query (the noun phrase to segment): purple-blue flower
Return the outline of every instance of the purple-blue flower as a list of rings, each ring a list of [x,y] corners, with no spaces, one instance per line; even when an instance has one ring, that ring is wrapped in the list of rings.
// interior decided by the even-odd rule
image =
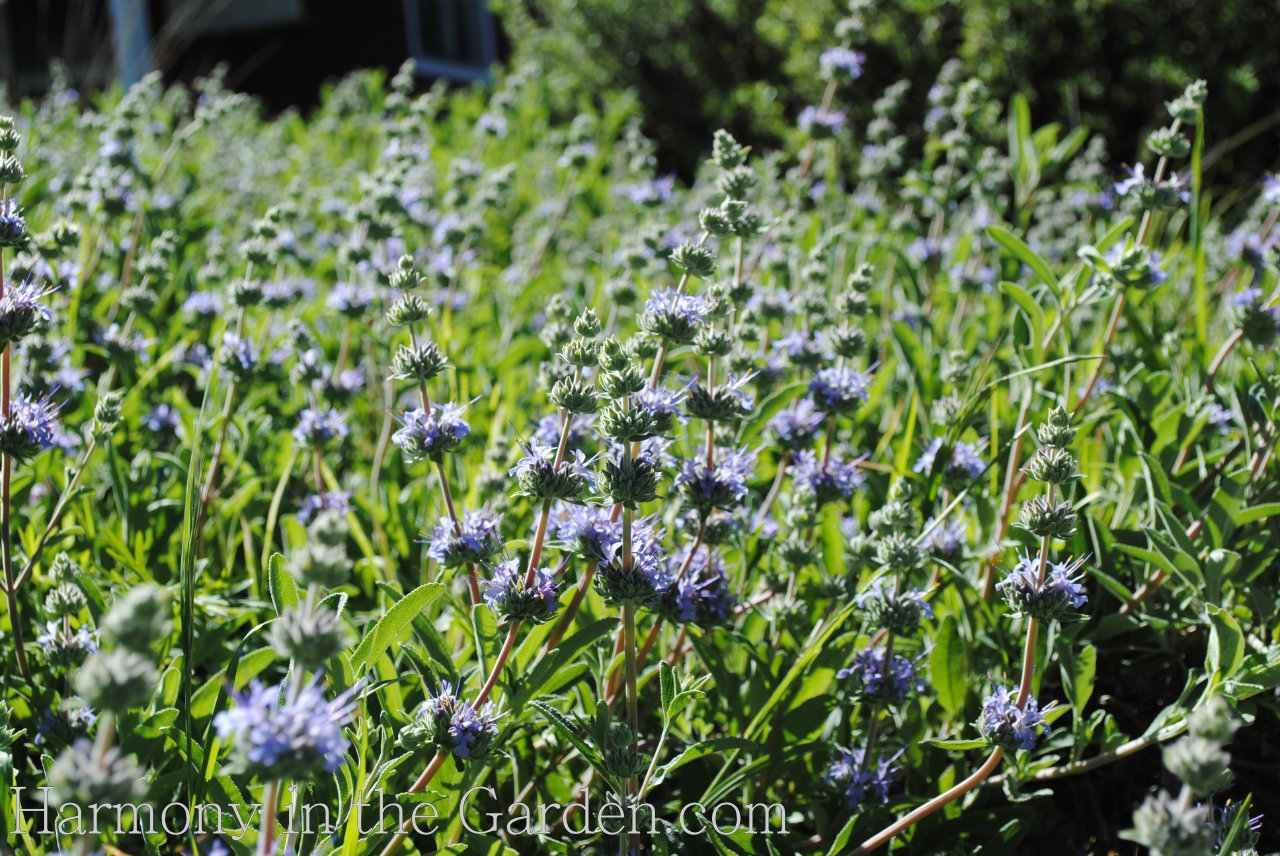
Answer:
[[[478,711],[469,701],[461,698],[460,686],[452,689],[442,688],[439,694],[427,693],[426,699],[417,712],[419,723],[426,728],[427,736],[436,746],[446,749],[459,758],[479,757],[485,753],[498,731],[496,723],[498,718],[493,702],[485,702]]]
[[[839,414],[851,412],[868,399],[872,376],[870,371],[862,372],[847,366],[833,366],[820,370],[810,383],[809,392],[817,407],[824,412],[830,414]]]
[[[332,408],[316,409],[308,407],[301,412],[297,423],[291,435],[300,442],[310,446],[321,446],[333,439],[346,437],[350,430],[345,421],[345,414]]]
[[[706,450],[704,446],[692,459],[686,461],[674,481],[675,486],[682,489],[689,504],[705,516],[714,508],[731,509],[748,495],[747,480],[752,477],[757,454],[756,450],[716,448],[713,457],[712,466],[708,469]]]
[[[817,136],[829,137],[838,134],[843,128],[847,121],[847,114],[843,112],[825,109],[814,106],[807,106],[800,112],[798,119],[798,125],[802,130],[810,132]]]
[[[542,623],[553,617],[559,608],[558,597],[562,582],[556,579],[556,573],[549,568],[535,568],[532,580],[526,586],[526,573],[517,558],[501,561],[492,568],[492,577],[481,581],[485,603],[496,613],[512,621],[529,621],[535,623]]]
[[[776,440],[777,446],[789,450],[796,450],[808,446],[824,422],[826,415],[818,411],[810,399],[803,398],[796,401],[793,406],[780,411],[768,422],[767,429]]]
[[[426,555],[448,568],[483,562],[502,549],[503,540],[499,531],[502,517],[486,507],[464,513],[456,526],[450,517],[441,517],[434,531],[425,539],[428,546]]]
[[[1145,181],[1144,166],[1142,163],[1137,163],[1134,167],[1124,166],[1124,170],[1128,174],[1128,178],[1114,183],[1113,186],[1115,193],[1122,196],[1126,195],[1131,191],[1142,187]]]
[[[180,416],[177,410],[167,403],[161,403],[151,410],[144,418],[142,422],[143,426],[154,433],[164,432],[169,433],[176,433],[180,425]]]
[[[667,559],[665,571],[659,570],[656,579],[657,594],[651,606],[671,620],[706,627],[722,623],[732,617],[737,601],[721,558],[710,549],[702,549],[690,559],[687,545]],[[689,565],[683,576],[676,579],[687,560]]]
[[[327,308],[351,317],[358,317],[369,309],[378,295],[377,289],[371,286],[348,283],[341,283],[334,286],[326,298],[325,304]]]
[[[842,750],[840,755],[829,765],[825,778],[826,783],[842,792],[846,800],[847,807],[851,810],[871,801],[886,802],[893,775],[898,769],[891,766],[895,758],[881,757],[872,765],[863,748],[855,748],[851,750]]]
[[[343,735],[343,727],[355,714],[354,687],[331,700],[326,699],[317,674],[293,696],[287,685],[266,686],[255,679],[246,693],[232,692],[234,706],[215,715],[214,726],[220,738],[233,738],[236,751],[248,769],[258,773],[260,778],[275,781],[307,777],[320,771],[335,772],[342,766],[348,742]]]
[[[1280,201],[1280,177],[1271,174],[1267,174],[1263,176],[1262,185],[1262,191],[1261,196],[1264,202],[1268,204],[1275,204]]]
[[[344,515],[353,510],[348,491],[334,490],[321,494],[312,494],[305,497],[296,513],[296,519],[304,526],[310,523],[312,519],[322,511],[327,510],[332,510]]]
[[[1018,748],[1026,750],[1033,749],[1039,737],[1050,733],[1051,729],[1044,720],[1036,700],[1029,696],[1020,707],[1017,703],[1018,690],[1000,687],[984,699],[979,728],[984,737],[992,744],[1011,750]]]
[[[520,493],[538,499],[579,500],[587,491],[595,489],[595,476],[586,466],[590,463],[581,450],[572,450],[556,466],[557,450],[555,446],[539,444],[536,440],[528,444],[520,443],[526,455],[511,468],[508,474],[515,477],[520,487]]]
[[[533,439],[542,445],[556,447],[559,442],[562,429],[562,423],[561,416],[557,413],[550,413],[539,419],[533,434]],[[569,429],[568,448],[578,448],[588,436],[596,418],[596,414],[572,414]]]
[[[634,204],[653,207],[669,200],[673,194],[675,178],[674,173],[669,173],[652,180],[618,186],[616,192],[627,197]]]
[[[986,442],[985,438],[973,444],[958,440],[953,447],[950,461],[944,473],[944,477],[955,480],[975,479],[987,468],[981,456]],[[917,473],[928,473],[933,470],[938,452],[942,450],[943,438],[935,436],[913,466],[913,471]]]
[[[833,70],[838,69],[848,72],[851,78],[856,79],[861,76],[863,70],[862,66],[865,59],[865,54],[843,47],[831,47],[822,52],[819,58],[820,66],[825,73],[831,74]]]
[[[931,517],[925,524],[925,531],[929,532],[925,544],[928,550],[936,556],[949,557],[957,553],[967,541],[965,520],[957,519],[935,525],[935,518]]]
[[[198,291],[190,293],[183,303],[182,311],[188,314],[205,319],[216,317],[223,311],[225,305],[223,300],[218,294],[207,291]]]
[[[57,418],[61,403],[54,403],[49,395],[37,398],[25,392],[17,392],[11,401],[10,413],[0,424],[0,451],[19,461],[28,460],[44,449],[55,445],[60,428]]]
[[[864,484],[865,478],[858,468],[865,458],[852,461],[844,461],[832,456],[824,462],[813,451],[805,450],[794,455],[793,478],[797,487],[813,495],[821,505],[850,495]]]
[[[907,657],[895,652],[887,664],[885,647],[870,646],[856,653],[851,665],[837,672],[837,679],[849,682],[852,695],[858,698],[865,698],[881,702],[902,702],[911,690],[924,691],[924,682],[918,675],[914,665]]]
[[[1016,564],[996,586],[1005,596],[1011,607],[1039,621],[1046,621],[1060,616],[1071,609],[1080,609],[1088,600],[1081,582],[1079,571],[1088,557],[1083,557],[1073,562],[1046,562],[1043,582],[1039,581],[1040,561],[1038,556],[1023,553]]]
[[[461,416],[469,404],[445,403],[432,405],[429,414],[421,408],[415,408],[397,417],[402,427],[392,435],[392,442],[401,447],[408,462],[427,459],[439,462],[444,454],[456,450],[470,433],[470,426]]]

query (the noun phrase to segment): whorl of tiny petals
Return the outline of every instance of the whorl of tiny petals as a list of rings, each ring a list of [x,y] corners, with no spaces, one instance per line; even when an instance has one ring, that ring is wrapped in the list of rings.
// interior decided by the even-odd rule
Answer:
[[[1036,620],[1045,621],[1059,617],[1070,610],[1082,607],[1088,601],[1078,572],[1088,557],[1083,557],[1073,562],[1046,562],[1046,571],[1043,582],[1039,581],[1039,558],[1025,553],[995,588],[1002,590],[1011,607]]]
[[[985,438],[974,444],[961,441],[955,443],[950,460],[944,472],[944,478],[959,481],[976,478],[986,469],[986,463],[980,458],[986,442]],[[938,452],[942,449],[943,439],[935,436],[912,468],[915,473],[928,473],[933,470]]]
[[[872,801],[887,802],[893,774],[900,769],[892,766],[897,756],[890,758],[881,757],[873,764],[868,762],[864,748],[855,748],[851,750],[842,750],[840,755],[829,765],[825,778],[826,784],[840,791],[845,798],[847,807],[852,810]]]
[[[846,366],[832,366],[819,371],[810,383],[809,392],[816,406],[826,414],[842,414],[852,412],[868,399],[872,374],[868,372],[861,372]]]
[[[343,735],[343,727],[355,714],[354,687],[327,701],[316,674],[291,700],[287,685],[266,686],[254,679],[247,692],[231,694],[235,705],[214,717],[214,726],[220,738],[232,738],[240,766],[266,780],[273,781],[308,777],[321,771],[334,772],[341,768],[348,742]]]
[[[573,501],[581,499],[587,491],[595,489],[595,478],[587,468],[588,461],[581,450],[574,450],[556,465],[557,447],[545,446],[535,441],[520,444],[527,454],[508,473],[518,481],[521,494],[534,498]]]
[[[0,452],[20,462],[31,459],[41,451],[54,445],[58,439],[60,431],[57,414],[62,405],[55,402],[47,395],[37,399],[25,392],[16,393],[11,402],[9,415],[0,420]]]
[[[1037,702],[1033,697],[1028,697],[1020,707],[1017,703],[1018,688],[999,687],[984,699],[979,728],[984,737],[992,744],[1010,750],[1019,748],[1026,750],[1035,748],[1038,739],[1050,733],[1051,729],[1044,720]]]
[[[820,504],[851,496],[853,491],[863,486],[865,478],[858,468],[865,458],[852,461],[843,461],[833,456],[824,462],[813,451],[805,450],[795,456],[793,475],[796,485],[814,496]]]
[[[737,450],[720,447],[714,451],[712,467],[707,468],[705,448],[701,449],[693,458],[687,461],[675,479],[675,486],[682,489],[688,503],[705,516],[714,508],[729,510],[742,501],[748,494],[747,480],[752,477],[754,465],[758,452],[754,450]]]
[[[424,540],[428,544],[427,555],[447,568],[451,568],[483,562],[502,549],[503,540],[499,531],[502,515],[496,515],[489,509],[481,509],[464,513],[456,525],[450,517],[442,517],[432,533]]]
[[[554,572],[548,568],[535,568],[532,582],[526,585],[526,574],[517,559],[511,559],[498,563],[493,569],[493,576],[487,580],[482,580],[483,598],[488,606],[496,613],[511,621],[528,621],[532,623],[542,623],[553,617],[559,609],[558,598],[562,582],[557,580]]]
[[[817,433],[826,418],[824,414],[816,410],[813,402],[806,398],[795,402],[794,406],[778,412],[768,423],[768,431],[776,440],[777,445],[784,449],[794,450],[806,447]]]
[[[886,650],[882,647],[868,647],[855,654],[852,665],[837,672],[837,679],[849,682],[851,693],[854,697],[885,703],[890,702],[901,703],[911,690],[924,691],[924,681],[919,677],[912,661],[896,652],[886,664]]]
[[[321,446],[332,439],[346,437],[350,430],[345,420],[346,414],[332,408],[316,409],[308,407],[300,413],[297,424],[292,432],[292,436],[300,442],[312,446]]]
[[[344,515],[353,510],[350,491],[335,490],[320,494],[312,494],[305,497],[296,514],[297,521],[305,526],[311,522],[321,511],[332,510],[339,514]]]
[[[456,450],[470,433],[470,426],[461,416],[469,404],[449,403],[433,404],[429,414],[421,408],[415,408],[398,417],[402,427],[392,435],[392,442],[401,447],[407,461],[427,460],[440,461],[446,453]]]

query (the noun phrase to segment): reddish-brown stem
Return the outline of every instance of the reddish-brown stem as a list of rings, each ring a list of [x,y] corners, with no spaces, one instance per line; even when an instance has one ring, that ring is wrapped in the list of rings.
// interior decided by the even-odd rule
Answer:
[[[513,622],[509,630],[503,646],[497,658],[486,682],[477,698],[475,707],[479,708],[488,700],[497,682],[503,668],[512,651],[521,622]]]
[[[596,567],[596,563],[592,562],[587,567],[571,601],[545,644],[544,653],[548,652],[560,643],[581,606],[587,592],[590,588]]]
[[[440,750],[422,773],[409,789],[407,793],[418,793],[424,790],[442,766],[449,753],[445,750]],[[411,821],[406,821],[396,833],[388,844],[383,850],[381,856],[393,856],[407,836],[407,830]]]
[[[896,822],[865,841],[853,852],[853,856],[861,856],[870,852],[887,843],[920,820],[974,789],[997,768],[1003,756],[1003,749],[996,748],[981,767],[966,779],[908,814]]]

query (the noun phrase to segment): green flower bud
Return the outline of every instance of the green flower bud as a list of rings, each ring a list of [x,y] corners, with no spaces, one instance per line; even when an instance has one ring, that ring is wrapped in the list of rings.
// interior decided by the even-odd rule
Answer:
[[[99,710],[120,713],[142,706],[154,692],[159,679],[158,671],[149,658],[130,650],[118,649],[110,651],[100,651],[89,657],[75,675],[74,684],[76,691],[89,706]]]
[[[639,392],[645,388],[646,380],[642,369],[637,364],[629,362],[618,370],[603,372],[599,378],[599,385],[605,396],[611,399],[620,399]]]
[[[696,382],[691,388],[686,404],[686,410],[690,416],[712,422],[735,423],[752,414],[751,399],[741,391],[740,386],[736,384],[726,384],[715,387],[709,390]]]
[[[657,498],[658,474],[653,461],[646,456],[633,458],[624,453],[617,461],[607,460],[599,474],[597,483],[600,493],[614,503],[632,509]]]
[[[556,407],[571,413],[594,413],[598,408],[599,402],[598,397],[591,385],[571,378],[558,381],[551,390],[549,397],[550,402]]]
[[[320,669],[332,658],[340,654],[351,642],[351,634],[335,612],[321,608],[313,610],[305,605],[297,605],[287,610],[272,623],[267,637],[269,643],[282,657],[294,660],[298,668],[308,671]]]
[[[599,366],[606,372],[618,371],[626,367],[631,362],[625,347],[613,336],[601,342],[597,353]]]
[[[693,344],[696,353],[702,356],[719,357],[728,355],[732,349],[734,341],[733,337],[726,331],[717,331],[709,327],[701,330],[696,334]]]
[[[658,427],[652,414],[644,408],[628,408],[623,406],[623,402],[618,401],[611,404],[601,411],[597,421],[597,429],[602,435],[623,443],[636,442],[658,435]]]
[[[670,257],[673,264],[693,278],[702,279],[710,278],[714,274],[716,266],[715,256],[709,249],[698,247],[686,242],[673,251]]]
[[[274,265],[278,252],[274,243],[259,235],[254,235],[241,244],[240,251],[245,260],[256,267],[268,267]]]
[[[50,801],[57,806],[73,805],[80,809],[84,807],[142,803],[147,795],[147,776],[131,757],[123,755],[118,747],[109,747],[100,756],[92,741],[81,738],[64,751],[49,768]]]
[[[731,234],[733,228],[732,221],[721,208],[705,208],[700,212],[699,221],[702,230],[714,236],[723,237]]]
[[[777,547],[778,555],[787,566],[793,570],[799,570],[811,566],[814,562],[814,548],[803,539],[794,535],[787,538]]]
[[[0,116],[0,153],[10,154],[16,150],[21,141],[21,136],[14,123],[12,117],[8,116]]]
[[[8,184],[13,186],[20,183],[24,180],[25,175],[21,162],[15,157],[11,155],[0,156],[0,185]]]
[[[304,587],[314,584],[326,589],[334,589],[349,581],[352,567],[344,547],[327,545],[319,543],[309,543],[302,546],[295,555],[293,565],[295,576]]]
[[[86,599],[82,590],[76,585],[64,582],[57,585],[47,594],[44,606],[46,612],[51,618],[60,619],[78,614],[81,609],[86,605]]]
[[[259,306],[263,299],[263,282],[256,280],[238,279],[232,283],[232,295],[234,305],[241,308]]]
[[[1044,494],[1033,498],[1021,508],[1017,525],[1027,530],[1037,537],[1061,540],[1068,538],[1075,530],[1077,515],[1070,502],[1051,502]]]
[[[1164,790],[1147,798],[1133,814],[1134,828],[1121,833],[1122,837],[1149,847],[1153,856],[1201,856],[1215,852],[1215,834],[1211,821],[1210,807],[1205,805],[1193,806],[1189,789],[1176,798]]]
[[[894,531],[881,538],[876,545],[878,562],[898,572],[906,574],[920,566],[924,557],[920,547],[916,545],[914,537],[903,531]]]
[[[1191,146],[1189,140],[1171,128],[1160,128],[1150,134],[1147,141],[1148,145],[1155,154],[1167,158],[1184,158],[1189,154]]]
[[[1264,349],[1273,345],[1280,334],[1280,320],[1274,310],[1264,308],[1255,303],[1244,306],[1240,311],[1238,325],[1245,340],[1255,348]]]
[[[1064,449],[1053,446],[1042,446],[1023,469],[1034,480],[1054,485],[1062,485],[1080,477],[1076,461],[1072,455]]]
[[[395,379],[411,381],[418,383],[429,381],[443,372],[450,365],[435,343],[429,342],[416,346],[400,346],[392,359],[390,376]]]
[[[412,256],[406,255],[399,259],[396,269],[391,272],[388,277],[388,282],[390,286],[398,290],[407,291],[414,289],[420,286],[422,282],[422,277],[416,266]]]
[[[921,520],[920,513],[911,503],[898,499],[891,498],[879,508],[871,512],[868,519],[868,524],[874,533],[883,536],[896,531],[916,531],[920,528]]]
[[[1193,736],[1209,740],[1217,744],[1224,745],[1230,742],[1239,726],[1240,722],[1230,705],[1220,696],[1215,695],[1193,711],[1188,719],[1188,731]]]
[[[731,199],[741,199],[747,196],[757,183],[757,178],[753,171],[745,166],[739,166],[726,170],[717,178],[717,188],[727,197]]]
[[[733,136],[726,129],[718,129],[713,136],[713,145],[711,163],[723,170],[731,170],[744,164],[751,148],[739,144]]]
[[[833,349],[838,357],[851,358],[859,355],[865,351],[867,346],[867,335],[863,329],[842,324],[829,333]]]
[[[660,336],[655,333],[644,332],[633,335],[628,341],[627,348],[630,358],[639,361],[646,361],[654,358],[657,354],[661,343]],[[642,314],[640,322],[643,328],[644,316]]]
[[[595,366],[598,362],[598,343],[592,339],[583,337],[576,337],[569,341],[560,352],[560,356],[567,364],[579,367]]]
[[[579,336],[586,337],[593,337],[599,335],[602,330],[602,324],[598,316],[594,310],[588,308],[583,311],[574,322],[574,330]]]
[[[1066,448],[1074,442],[1077,432],[1070,427],[1070,415],[1064,407],[1054,407],[1050,412],[1045,422],[1040,425],[1037,434],[1039,441],[1042,446],[1061,448]]]
[[[1230,786],[1233,776],[1229,768],[1230,756],[1216,743],[1203,737],[1187,736],[1165,747],[1163,753],[1164,766],[1198,795],[1207,797]]]
[[[153,645],[167,637],[172,628],[172,609],[171,598],[166,590],[154,584],[144,584],[133,587],[118,599],[102,620],[100,626],[106,644],[143,654],[149,654]]]
[[[433,309],[418,295],[407,294],[398,299],[387,311],[386,316],[388,324],[399,327],[426,321],[430,316]]]

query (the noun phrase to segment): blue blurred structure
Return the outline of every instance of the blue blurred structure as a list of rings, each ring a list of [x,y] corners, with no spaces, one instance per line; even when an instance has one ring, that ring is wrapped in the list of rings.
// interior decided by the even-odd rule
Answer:
[[[145,0],[109,0],[109,9],[111,20],[112,40],[116,62],[117,78],[127,86],[137,82],[151,69],[152,62],[149,18]]]

